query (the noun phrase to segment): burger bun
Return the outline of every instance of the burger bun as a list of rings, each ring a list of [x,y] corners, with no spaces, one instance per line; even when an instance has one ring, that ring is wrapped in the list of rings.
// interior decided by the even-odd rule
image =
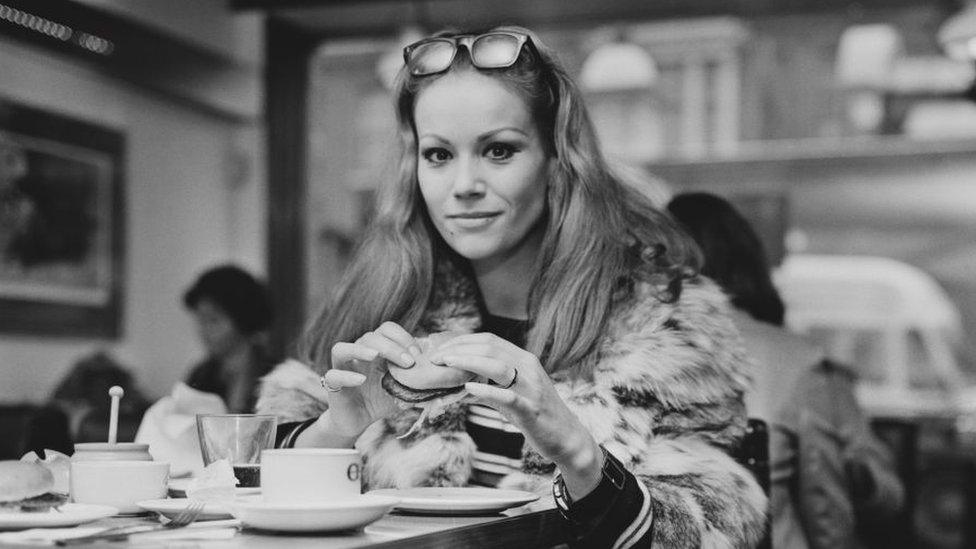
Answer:
[[[45,467],[37,464],[11,460],[2,460],[0,464],[0,503],[6,503],[15,502],[44,494],[52,490],[55,482],[53,474]]]
[[[476,377],[473,373],[467,371],[432,363],[430,359],[434,352],[444,344],[460,334],[456,332],[443,332],[416,339],[422,352],[416,359],[415,364],[410,368],[389,367],[389,372],[393,378],[406,387],[418,390],[445,389],[460,386]]]

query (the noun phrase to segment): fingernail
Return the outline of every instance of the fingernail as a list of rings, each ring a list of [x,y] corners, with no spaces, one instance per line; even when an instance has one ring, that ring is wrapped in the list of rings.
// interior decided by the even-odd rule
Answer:
[[[444,358],[441,354],[437,353],[435,353],[429,358],[430,362],[437,364],[443,364],[444,362]]]
[[[415,362],[414,358],[409,354],[405,352],[400,355],[401,361],[402,361],[401,365],[405,367],[412,366]]]
[[[410,346],[408,350],[411,355],[415,357],[420,355],[421,351],[419,347],[415,345],[411,346]]]
[[[377,351],[373,349],[369,349],[364,355],[368,360],[372,360],[376,358],[378,355],[378,351]]]

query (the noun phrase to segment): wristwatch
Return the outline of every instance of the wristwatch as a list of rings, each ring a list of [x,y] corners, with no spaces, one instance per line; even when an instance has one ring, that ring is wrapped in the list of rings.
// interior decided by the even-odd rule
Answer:
[[[553,483],[553,496],[558,510],[565,520],[577,525],[583,525],[589,520],[600,515],[608,509],[619,493],[623,491],[628,475],[627,471],[621,463],[600,444],[604,457],[601,480],[597,487],[581,499],[574,502],[569,494],[561,473],[556,476]]]

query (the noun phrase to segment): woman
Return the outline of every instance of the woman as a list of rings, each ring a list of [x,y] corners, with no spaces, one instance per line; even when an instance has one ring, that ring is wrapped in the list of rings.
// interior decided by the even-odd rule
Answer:
[[[190,371],[185,384],[195,389],[220,396],[231,413],[251,412],[254,406],[258,379],[269,371],[274,362],[268,358],[263,339],[272,319],[270,301],[264,286],[247,272],[233,265],[223,265],[205,271],[184,294],[183,303],[193,316],[199,336],[208,356]]]
[[[396,93],[401,155],[398,181],[384,189],[378,214],[331,307],[322,312],[309,333],[309,362],[324,375],[319,389],[314,375],[292,362],[264,378],[258,409],[299,423],[282,427],[282,445],[359,448],[364,455],[367,487],[487,484],[553,494],[580,547],[645,547],[752,546],[762,534],[766,498],[751,474],[728,456],[745,431],[743,396],[747,380],[741,346],[718,288],[694,274],[697,256],[694,247],[664,214],[613,176],[602,157],[579,92],[550,51],[525,29],[506,27],[478,35],[443,33],[408,46]],[[377,382],[387,369],[410,368],[418,357],[420,335],[449,331],[466,332],[441,346],[432,361],[480,376],[464,386],[469,396],[411,431],[418,410],[402,411]]]
[[[839,548],[860,547],[865,541],[891,547],[877,533],[898,531],[890,522],[898,514],[904,499],[903,489],[892,468],[888,451],[873,438],[868,421],[856,402],[853,390],[853,376],[846,368],[826,360],[820,350],[783,328],[785,308],[771,279],[762,243],[747,221],[725,199],[706,193],[690,193],[677,196],[667,206],[674,217],[685,226],[702,249],[705,262],[701,271],[726,289],[735,308],[734,318],[750,354],[756,359],[755,390],[747,395],[749,415],[761,417],[770,424],[771,496],[773,547],[806,548]],[[858,536],[870,529],[875,530],[874,540]],[[887,520],[889,528],[878,528]]]

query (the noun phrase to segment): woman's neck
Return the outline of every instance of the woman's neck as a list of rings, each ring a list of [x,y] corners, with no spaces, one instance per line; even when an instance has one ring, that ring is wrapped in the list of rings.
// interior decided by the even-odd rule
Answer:
[[[536,263],[542,239],[541,231],[536,231],[525,239],[512,254],[503,257],[471,262],[487,311],[493,315],[525,320],[528,316],[528,298],[537,267]]]

